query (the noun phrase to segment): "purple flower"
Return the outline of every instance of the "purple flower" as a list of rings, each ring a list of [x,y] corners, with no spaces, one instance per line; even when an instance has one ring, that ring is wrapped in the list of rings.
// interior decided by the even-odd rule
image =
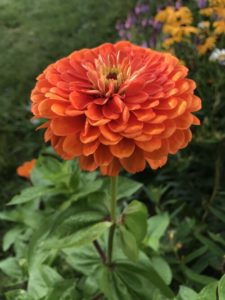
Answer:
[[[175,4],[175,8],[178,9],[182,6],[182,1],[181,0],[177,0]]]
[[[117,31],[119,31],[123,29],[124,29],[124,24],[123,23],[118,21],[116,24],[115,29],[116,27]]]
[[[135,12],[135,14],[140,15],[138,14],[146,13],[149,9],[149,5],[147,4],[137,4],[134,10]]]
[[[133,14],[129,14],[125,23],[125,28],[128,29],[132,27],[136,22],[136,19],[134,15]]]
[[[200,0],[196,1],[198,2],[198,7],[201,9],[205,7],[206,7],[207,3],[207,0]]]
[[[142,26],[145,27],[149,24],[148,22],[148,18],[147,20],[146,18],[142,20],[141,23]]]
[[[123,30],[119,30],[118,33],[119,35],[122,39],[126,39],[127,35],[125,30],[121,29]]]
[[[156,35],[153,35],[149,40],[149,45],[151,48],[155,48],[157,41]]]
[[[148,45],[146,41],[144,41],[141,45],[141,47],[146,48],[148,48]]]
[[[148,22],[150,26],[151,26],[157,31],[161,30],[162,24],[162,23],[158,21],[153,18],[149,18]]]

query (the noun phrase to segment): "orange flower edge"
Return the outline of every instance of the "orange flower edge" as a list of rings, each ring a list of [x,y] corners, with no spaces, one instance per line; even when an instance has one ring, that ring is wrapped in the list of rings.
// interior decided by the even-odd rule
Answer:
[[[22,165],[17,168],[17,174],[22,177],[29,178],[30,178],[30,174],[32,170],[36,163],[36,159],[32,159],[31,161],[27,161],[22,164]]]
[[[99,167],[102,174],[112,176],[116,176],[121,169],[134,173],[144,170],[147,162],[152,169],[161,168],[166,162],[169,154],[174,154],[179,150],[187,146],[192,137],[190,125],[199,125],[200,121],[192,113],[201,109],[201,99],[194,95],[195,82],[187,78],[188,69],[180,63],[178,59],[167,53],[163,53],[139,47],[127,42],[119,42],[115,44],[107,43],[93,49],[85,49],[75,52],[53,64],[49,65],[37,79],[37,83],[31,94],[32,110],[35,118],[45,118],[49,121],[38,128],[46,128],[44,137],[46,142],[50,141],[53,148],[64,159],[72,159],[78,156],[81,169],[91,171]]]

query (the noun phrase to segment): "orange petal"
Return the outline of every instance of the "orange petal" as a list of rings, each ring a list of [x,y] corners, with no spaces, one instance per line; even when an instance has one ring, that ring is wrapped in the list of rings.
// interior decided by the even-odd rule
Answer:
[[[93,142],[94,141],[100,136],[100,132],[98,127],[94,127],[89,125],[87,129],[88,130],[82,130],[81,135],[80,133],[80,138],[81,142],[86,144],[87,143]]]
[[[191,112],[194,112],[200,110],[202,107],[201,99],[198,97],[194,95],[193,96],[192,101],[190,109]]]
[[[191,113],[185,112],[184,114],[179,117],[175,119],[174,120],[176,124],[177,129],[186,129],[190,127],[193,122],[194,117],[193,116]]]
[[[145,169],[146,162],[145,161],[143,153],[140,149],[136,148],[135,149],[133,153],[130,157],[120,159],[120,162],[122,166],[123,166],[125,170],[131,173],[134,173],[142,171]]]
[[[122,138],[122,136],[116,133],[112,132],[108,126],[106,125],[104,125],[99,127],[101,133],[105,139],[110,140],[108,141],[116,142],[118,143]]]
[[[177,105],[178,101],[176,97],[172,97],[167,99],[162,99],[160,102],[160,103],[157,107],[158,110],[169,110],[175,108]]]
[[[67,154],[71,156],[76,157],[82,154],[83,148],[82,143],[80,141],[78,136],[74,134],[73,134],[65,137],[63,144],[63,151],[67,153]]]
[[[69,97],[70,101],[74,107],[74,108],[78,110],[82,110],[86,108],[89,103],[91,102],[91,98],[88,96],[84,94],[79,93],[75,91],[71,93]]]
[[[193,120],[192,124],[195,125],[200,125],[201,123],[199,119],[195,116],[193,114]]]
[[[114,112],[110,106],[110,104],[108,103],[104,105],[102,109],[102,112],[105,118],[112,120],[114,120],[118,119],[120,115],[119,114]]]
[[[52,105],[51,108],[51,109],[56,115],[61,116],[65,116],[65,113],[68,105],[66,104],[60,103],[56,103]]]
[[[80,132],[84,125],[84,118],[81,116],[77,116],[79,117],[65,117],[53,119],[51,122],[51,128],[54,134],[58,135],[59,136],[64,136],[75,133]]]
[[[161,114],[157,114],[151,121],[152,124],[157,124],[161,123],[167,119],[168,119],[168,116],[166,115]]]
[[[153,160],[146,158],[147,161],[151,168],[151,169],[155,170],[162,167],[162,166],[166,164],[167,160],[167,157],[164,157],[159,160]]]
[[[139,131],[142,130],[143,126],[143,122],[139,121],[136,116],[132,113],[129,118],[126,129],[125,128],[124,133],[134,133]]]
[[[44,100],[37,106],[39,114],[44,118],[52,118],[56,116],[56,114],[51,110],[51,106],[56,102],[54,100],[46,99]]]
[[[143,121],[147,122],[154,118],[156,115],[151,108],[147,109],[144,109],[136,110],[133,112],[139,121]]]
[[[96,140],[92,142],[87,144],[83,144],[83,152],[84,156],[88,156],[92,154],[94,154],[98,147],[100,143],[98,140]]]
[[[102,166],[102,165],[105,166],[109,165],[113,158],[113,157],[107,146],[101,145],[100,145],[96,151],[95,150],[94,157],[95,161],[97,165]]]
[[[122,119],[122,118],[121,116],[118,120],[114,120],[109,123],[108,126],[111,131],[116,132],[122,132],[127,126],[127,125]]]
[[[133,141],[128,139],[122,139],[121,141],[114,145],[110,146],[110,150],[113,155],[119,158],[123,158],[131,156],[134,151],[135,147],[135,145]]]
[[[163,157],[167,156],[169,151],[168,142],[167,140],[162,140],[162,144],[160,148],[152,152],[145,152],[144,157],[153,160],[159,160]]]
[[[87,108],[87,111],[85,112],[86,116],[92,120],[97,121],[103,119],[104,119],[104,117],[102,111],[102,107],[93,103],[90,103]]]
[[[71,105],[69,106],[68,106],[65,112],[66,115],[69,116],[76,116],[84,114],[84,111],[80,110],[73,109],[75,108]]]
[[[51,140],[53,134],[51,129],[52,128],[48,127],[44,134],[44,141],[47,142]]]
[[[132,103],[136,104],[135,103],[139,104],[145,102],[149,97],[149,95],[147,93],[143,92],[139,92],[139,93],[134,95],[126,96],[124,100],[126,100],[124,101],[128,103]]]
[[[113,176],[117,176],[119,174],[121,167],[121,165],[118,159],[114,158],[113,159],[109,165],[105,166],[100,166],[100,170],[103,176],[104,175]]]
[[[80,156],[79,161],[80,168],[87,171],[94,171],[97,167],[96,163],[95,163],[93,155],[89,155],[91,156]]]
[[[172,154],[176,154],[177,152],[182,146],[185,140],[185,138],[184,134],[182,130],[176,130],[174,134],[171,136],[170,136],[168,140],[169,144],[169,153]]]
[[[176,129],[176,124],[174,120],[165,120],[163,123],[165,127],[165,130],[160,134],[161,138],[164,138],[162,139],[170,137],[175,131]]]
[[[169,111],[167,111],[167,115],[169,119],[172,119],[177,117],[183,114],[185,111],[187,107],[187,102],[185,101],[181,101],[175,108]]]
[[[148,135],[157,135],[162,133],[165,129],[165,125],[163,123],[159,124],[154,124],[148,123],[150,124],[144,123],[143,132],[144,133]]]
[[[162,143],[160,138],[156,137],[153,137],[154,138],[150,139],[150,141],[143,142],[137,141],[135,141],[136,145],[143,150],[147,152],[151,152],[160,148]]]

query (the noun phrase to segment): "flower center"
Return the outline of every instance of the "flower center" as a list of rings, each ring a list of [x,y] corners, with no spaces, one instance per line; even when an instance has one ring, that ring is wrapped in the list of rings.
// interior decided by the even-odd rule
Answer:
[[[107,76],[106,75],[106,79],[110,79],[117,80],[117,72],[109,72]]]

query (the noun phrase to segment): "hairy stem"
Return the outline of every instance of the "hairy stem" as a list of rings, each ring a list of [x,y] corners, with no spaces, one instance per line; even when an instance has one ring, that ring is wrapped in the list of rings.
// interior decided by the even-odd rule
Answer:
[[[108,243],[108,264],[111,265],[112,261],[113,249],[113,245],[114,235],[116,227],[116,220],[117,222],[116,215],[116,202],[117,184],[117,177],[111,177],[111,195],[110,208],[112,225],[110,228],[109,232]]]

